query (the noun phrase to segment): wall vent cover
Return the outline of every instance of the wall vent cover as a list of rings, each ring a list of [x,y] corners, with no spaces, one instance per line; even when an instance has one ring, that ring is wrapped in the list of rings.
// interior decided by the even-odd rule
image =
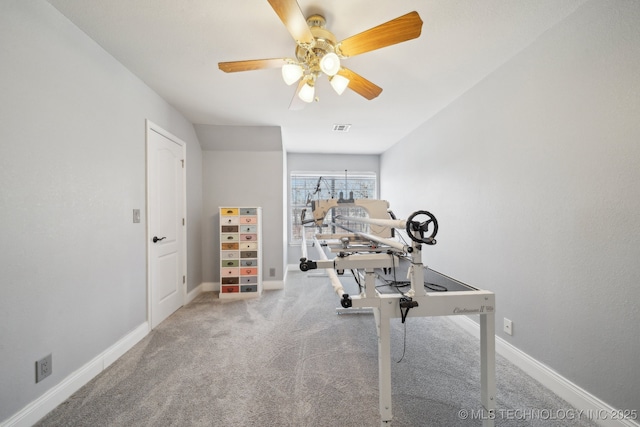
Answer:
[[[338,132],[349,132],[351,125],[352,124],[334,124],[333,127],[333,131]]]

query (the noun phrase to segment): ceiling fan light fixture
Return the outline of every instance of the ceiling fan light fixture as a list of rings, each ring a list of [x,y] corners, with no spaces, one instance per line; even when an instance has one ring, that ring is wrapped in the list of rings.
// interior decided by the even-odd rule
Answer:
[[[349,79],[341,75],[336,75],[332,76],[329,80],[332,87],[338,95],[342,95],[342,94],[346,89],[351,81]]]
[[[282,76],[284,80],[287,85],[291,85],[297,81],[301,78],[303,74],[303,70],[301,66],[297,64],[285,64],[282,68]]]
[[[330,53],[325,54],[320,61],[320,67],[323,72],[329,76],[334,76],[339,71],[340,67],[340,60],[337,54],[332,52],[328,52]]]
[[[302,87],[300,90],[298,95],[300,99],[307,103],[309,103],[313,102],[315,95],[315,87],[306,82]]]

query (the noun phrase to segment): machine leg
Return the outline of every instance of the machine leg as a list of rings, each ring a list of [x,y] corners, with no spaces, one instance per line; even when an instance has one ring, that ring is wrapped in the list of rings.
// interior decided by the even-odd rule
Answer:
[[[379,372],[379,401],[381,420],[381,426],[386,427],[391,425],[392,415],[391,382],[391,366],[390,343],[390,318],[389,314],[385,312],[385,306],[380,309],[374,308],[374,312],[378,335],[378,350]]]
[[[483,427],[494,427],[496,398],[495,373],[495,326],[494,313],[489,314],[484,314],[480,315],[480,326],[481,380],[481,400],[486,412],[483,421]]]

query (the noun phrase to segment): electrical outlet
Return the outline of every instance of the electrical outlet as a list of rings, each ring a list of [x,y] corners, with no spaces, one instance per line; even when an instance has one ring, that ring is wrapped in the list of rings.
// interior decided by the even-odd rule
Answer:
[[[513,323],[510,319],[504,318],[504,322],[503,326],[504,332],[511,336],[513,335]]]
[[[52,373],[52,354],[50,354],[38,361],[36,361],[36,383],[41,381]]]
[[[274,268],[270,268],[269,273],[269,277],[275,277],[276,275],[276,269]]]

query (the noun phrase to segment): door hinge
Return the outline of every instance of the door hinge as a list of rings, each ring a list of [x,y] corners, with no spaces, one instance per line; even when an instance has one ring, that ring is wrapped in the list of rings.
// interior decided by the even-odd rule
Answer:
[[[186,276],[183,275],[183,284],[187,283],[186,282]]]
[[[182,223],[183,227],[185,224],[185,220],[186,219],[182,218]]]
[[[184,168],[184,161],[182,158],[181,162],[182,164],[182,168]]]

